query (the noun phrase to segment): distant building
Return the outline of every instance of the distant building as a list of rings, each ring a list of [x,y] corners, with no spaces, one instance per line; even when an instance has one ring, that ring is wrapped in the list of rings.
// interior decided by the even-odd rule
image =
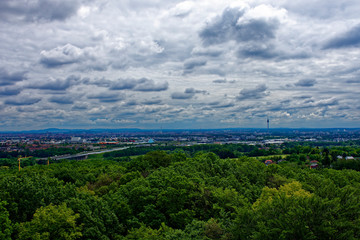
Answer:
[[[70,142],[75,143],[80,143],[81,141],[81,137],[71,137],[71,138]]]
[[[313,169],[318,168],[319,165],[318,164],[319,162],[315,160],[311,160],[313,161],[310,161],[310,169]]]
[[[345,157],[345,160],[354,160],[354,157],[352,156],[349,156]]]
[[[148,143],[151,143],[149,144],[156,142],[152,139],[150,139],[149,138]]]

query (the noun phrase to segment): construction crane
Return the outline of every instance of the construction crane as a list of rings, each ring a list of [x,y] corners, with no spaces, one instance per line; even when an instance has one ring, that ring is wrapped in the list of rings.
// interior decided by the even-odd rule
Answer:
[[[19,173],[21,169],[21,159],[26,159],[31,157],[32,156],[26,157],[22,157],[21,154],[18,158],[18,161]]]
[[[21,154],[18,158],[18,165],[19,171],[20,173],[21,167],[21,159],[25,159],[27,157],[22,157]]]

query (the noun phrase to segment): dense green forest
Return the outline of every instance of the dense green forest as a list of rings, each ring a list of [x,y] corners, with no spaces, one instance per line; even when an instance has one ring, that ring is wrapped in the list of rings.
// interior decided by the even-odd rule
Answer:
[[[350,160],[338,159],[338,156],[359,156],[359,148],[339,146],[332,147],[294,146],[279,148],[238,145],[234,144],[221,146],[206,145],[190,148],[145,149],[137,148],[120,152],[115,152],[80,161],[66,161],[45,165],[37,164],[34,159],[25,160],[20,173],[16,167],[16,159],[1,159],[5,163],[0,169],[0,239],[175,239],[360,239],[360,174],[357,170],[359,160]],[[309,169],[310,160],[318,160],[320,165],[318,169]],[[264,165],[264,159],[283,160],[276,164]]]

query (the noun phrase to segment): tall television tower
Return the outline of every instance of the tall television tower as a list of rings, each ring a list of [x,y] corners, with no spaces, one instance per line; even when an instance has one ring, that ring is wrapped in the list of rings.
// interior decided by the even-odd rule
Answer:
[[[267,118],[267,130],[269,130],[269,118]]]

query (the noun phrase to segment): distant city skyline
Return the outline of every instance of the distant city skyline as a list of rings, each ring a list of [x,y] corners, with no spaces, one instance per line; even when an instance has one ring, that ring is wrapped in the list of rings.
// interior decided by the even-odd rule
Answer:
[[[162,129],[243,128],[267,128],[269,118],[270,128],[360,128],[360,32],[359,1],[294,0],[274,1],[266,0],[184,1],[170,0],[128,1],[106,0],[37,0],[29,2],[25,0],[2,0],[0,6],[0,131],[15,131],[54,128],[68,129],[123,128]]]

